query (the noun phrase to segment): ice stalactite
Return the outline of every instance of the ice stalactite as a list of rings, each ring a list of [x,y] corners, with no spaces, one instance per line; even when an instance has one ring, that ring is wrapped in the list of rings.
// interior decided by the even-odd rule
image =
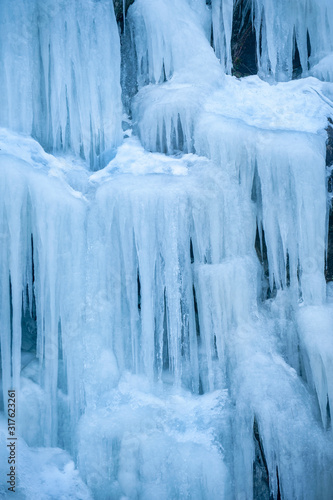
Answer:
[[[248,196],[253,186],[254,172],[258,173],[261,191],[257,219],[264,229],[268,240],[268,259],[270,267],[270,286],[279,288],[287,283],[287,267],[292,286],[297,286],[298,281],[311,281],[311,287],[304,286],[304,294],[308,294],[309,300],[321,302],[325,294],[325,283],[322,271],[324,267],[326,208],[324,155],[325,157],[325,135],[314,135],[325,123],[325,113],[331,113],[330,104],[322,93],[323,89],[310,79],[308,84],[292,84],[284,89],[285,94],[299,88],[299,99],[304,101],[310,97],[321,118],[312,121],[312,116],[299,128],[297,105],[294,114],[288,121],[288,127],[294,129],[292,140],[290,133],[283,131],[285,125],[274,109],[275,117],[271,117],[264,124],[261,120],[262,115],[268,116],[265,109],[252,108],[253,119],[250,128],[233,118],[236,88],[226,84],[220,74],[220,85],[226,86],[226,93],[214,94],[212,106],[206,105],[208,111],[212,111],[211,115],[203,113],[203,103],[195,99],[203,81],[198,76],[198,87],[191,84],[186,80],[186,72],[180,72],[183,83],[181,87],[176,85],[177,75],[169,76],[170,80],[160,85],[148,85],[141,90],[136,98],[133,110],[141,139],[146,148],[170,154],[178,150],[193,151],[213,157],[223,168],[235,166],[231,175],[239,178]],[[176,51],[178,44],[171,44],[170,49],[157,51],[156,47],[164,45],[156,40],[151,49],[144,43],[141,52],[148,55],[155,50],[155,63],[159,61],[158,74],[165,59],[173,59],[168,52]],[[261,83],[262,90],[267,93],[264,99],[257,99],[262,102],[277,100],[282,94],[282,88],[275,91]],[[316,210],[318,218],[311,218],[311,210],[306,201],[308,195],[301,186],[312,190],[311,199],[317,191]],[[252,99],[257,100],[256,94],[251,92],[251,85],[239,86],[239,92],[249,91]],[[239,118],[249,110],[243,111],[244,101],[239,99]],[[134,31],[139,35],[143,31],[136,17]],[[304,178],[300,187],[297,180],[302,171]],[[149,14],[141,13],[144,20],[154,14],[149,10]],[[273,197],[280,201],[274,205],[270,202]],[[205,59],[201,53],[201,66],[205,64]],[[295,206],[291,202],[295,197],[299,198]],[[279,103],[282,112],[287,104],[286,99],[283,106]],[[311,168],[313,164],[319,165],[315,172]],[[309,219],[312,225],[312,232],[307,224]],[[242,132],[236,143],[237,131]],[[309,165],[304,170],[304,161]],[[299,239],[294,238],[296,230]],[[207,58],[210,53],[207,46]],[[154,67],[153,61],[148,67]],[[233,103],[229,111],[229,102]],[[300,155],[305,159],[301,163]],[[186,98],[183,92],[186,88]],[[301,212],[297,207],[303,207]],[[305,216],[307,208],[309,213]],[[216,107],[217,100],[220,104]]]
[[[233,423],[234,473],[237,480],[234,485],[236,498],[252,498],[253,490],[253,465],[255,445],[252,430],[255,421],[258,430],[269,479],[269,488],[273,498],[278,498],[277,492],[279,488],[283,498],[313,498],[325,496],[330,484],[329,472],[330,452],[328,443],[320,425],[313,412],[314,399],[294,370],[283,359],[271,326],[272,316],[258,314],[256,300],[257,262],[248,258],[224,263],[219,266],[202,266],[200,291],[204,297],[210,297],[209,305],[204,304],[202,310],[205,317],[204,325],[211,337],[212,346],[214,336],[219,359],[225,367],[230,393],[235,402],[235,411]],[[322,471],[322,485],[317,480],[318,464],[323,461],[328,467]],[[309,481],[304,482],[304,470]],[[274,418],[279,413],[280,419]],[[285,426],[288,421],[288,432]]]
[[[208,160],[197,160],[189,154],[179,165],[179,176],[167,177],[164,192],[158,190],[159,178],[119,176],[107,182],[107,177],[96,192],[96,204],[92,220],[100,213],[99,234],[97,228],[93,228],[92,241],[96,248],[97,263],[108,262],[104,281],[91,282],[97,288],[92,294],[103,293],[103,300],[110,304],[110,309],[103,311],[108,315],[100,318],[100,328],[112,324],[105,333],[111,348],[116,355],[120,372],[127,369],[135,373],[145,373],[151,383],[162,380],[165,366],[176,386],[184,386],[195,392],[199,393],[199,379],[205,376],[198,371],[198,354],[193,293],[193,278],[194,268],[201,263],[217,264],[239,246],[236,229],[232,237],[226,230],[226,207],[230,202],[232,194],[226,193],[225,199],[214,186],[211,169]],[[197,183],[201,168],[206,169],[206,188],[202,190]],[[137,149],[137,161],[151,162],[150,156]],[[114,316],[113,310],[120,310],[128,320],[120,326],[122,316]],[[150,230],[159,219],[169,222],[160,225],[157,231]],[[177,163],[170,159],[164,166],[177,168]],[[93,241],[102,242],[97,248]],[[118,166],[123,169],[120,156]],[[139,282],[140,294],[139,300],[137,278]],[[115,169],[117,165],[117,157],[113,163]],[[191,247],[194,263],[191,264]]]
[[[233,0],[212,0],[212,36],[215,52],[227,74],[230,74],[232,69],[231,46],[231,41],[233,17]]]
[[[189,476],[169,490],[167,470],[162,476],[166,499],[174,490],[179,497],[183,488],[193,494],[192,475],[201,469],[208,454],[214,457],[209,468],[205,467],[196,487],[203,495],[204,481],[208,481],[208,493],[216,496],[221,489],[229,489],[220,480],[229,475],[214,437],[220,432],[212,420],[215,435],[204,437],[200,430],[202,416],[198,415],[198,394],[218,389],[224,376],[215,353],[211,350],[208,332],[198,338],[196,313],[202,323],[203,298],[199,294],[199,284],[194,277],[197,267],[218,265],[225,255],[237,252],[239,227],[232,235],[225,234],[227,208],[237,197],[237,186],[230,186],[223,198],[220,188],[225,181],[209,160],[190,155],[178,160],[148,153],[135,141],[122,147],[110,167],[93,176],[85,187],[91,208],[86,211],[86,200],[63,181],[72,179],[72,170],[47,154],[32,140],[5,134],[2,138],[2,162],[3,236],[7,242],[3,247],[3,263],[10,261],[3,271],[3,277],[18,276],[4,292],[2,308],[10,323],[10,302],[16,294],[19,301],[17,324],[21,321],[22,294],[26,286],[34,291],[37,320],[37,357],[20,373],[20,342],[14,341],[16,352],[9,352],[11,328],[4,330],[2,340],[3,363],[2,368],[4,382],[10,386],[10,362],[21,381],[21,406],[35,423],[20,421],[20,433],[30,444],[61,445],[77,455],[83,476],[96,495],[100,498],[105,485],[118,496],[129,488],[121,477],[126,472],[110,472],[114,461],[121,460],[121,468],[127,468],[129,459],[139,471],[141,462],[131,456],[133,447],[127,440],[138,424],[150,434],[149,415],[155,404],[148,392],[163,391],[163,384],[184,393],[181,400],[175,400],[175,410],[188,435],[183,446],[182,431],[174,440],[184,460],[195,450],[199,452],[197,461],[190,466]],[[109,428],[110,418],[107,401],[112,397],[120,398],[119,416],[128,412],[126,401],[136,380],[127,385],[126,378],[131,373],[138,377],[145,377],[147,396],[132,394],[133,404],[142,397],[143,413],[132,423],[125,419],[126,427]],[[108,417],[102,431],[107,437],[107,453],[98,473],[93,472],[92,464],[104,453],[102,443],[96,442],[94,454],[81,445],[96,435],[96,424],[106,410]],[[163,424],[164,432],[158,426],[150,436],[163,442],[159,460],[170,454],[169,447],[173,426],[172,422]],[[23,260],[16,267],[10,260],[15,241],[9,227],[21,238],[17,260]],[[185,422],[188,397],[193,394],[193,422]],[[157,465],[154,460],[152,466],[142,473],[155,492],[152,472]],[[137,453],[147,455],[151,445],[139,440]],[[219,396],[207,397],[207,405],[221,405]],[[31,268],[31,234],[33,238],[34,280]],[[192,432],[199,432],[198,442],[191,443]],[[161,176],[166,182],[163,191],[159,192]],[[206,170],[204,190],[202,184],[202,170]],[[80,418],[83,411],[92,422]],[[194,287],[198,287],[198,301],[194,296]],[[122,491],[114,484],[120,479]],[[20,159],[12,153],[21,150]],[[221,479],[214,479],[214,469]],[[13,190],[17,191],[13,205]],[[160,409],[155,418],[160,419]]]

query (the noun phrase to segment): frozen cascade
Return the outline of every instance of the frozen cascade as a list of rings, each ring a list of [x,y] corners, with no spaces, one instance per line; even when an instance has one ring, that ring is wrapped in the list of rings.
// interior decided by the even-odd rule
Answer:
[[[314,500],[331,498],[333,469],[331,414],[333,394],[332,290],[324,281],[328,207],[325,162],[327,117],[332,118],[332,80],[327,70],[332,49],[331,18],[326,0],[299,1],[284,17],[285,2],[258,1],[246,4],[252,9],[257,36],[262,25],[263,45],[259,60],[259,75],[238,80],[230,75],[233,1],[212,0],[210,8],[204,0],[136,0],[127,12],[122,38],[135,56],[124,77],[136,81],[136,89],[126,97],[134,127],[120,136],[120,67],[119,40],[111,1],[0,2],[2,22],[0,54],[6,70],[0,77],[2,89],[0,143],[0,329],[2,405],[6,409],[8,389],[14,387],[18,394],[17,492],[20,498],[137,499]],[[325,58],[310,70],[313,76],[274,85],[263,80],[288,79],[295,35],[303,70],[307,74],[306,30],[311,40],[311,64]],[[0,496],[6,497],[6,414],[0,413]],[[278,18],[286,22],[273,32],[272,24]],[[317,33],[320,20],[326,19],[325,29]]]

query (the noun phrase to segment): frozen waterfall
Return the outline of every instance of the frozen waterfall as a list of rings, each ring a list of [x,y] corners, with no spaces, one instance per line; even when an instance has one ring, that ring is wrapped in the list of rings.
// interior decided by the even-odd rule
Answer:
[[[328,137],[333,121],[333,8],[329,0],[0,0],[0,335],[1,362],[0,407],[0,498],[84,500],[331,500],[333,488],[333,440],[331,418],[333,403],[333,289],[329,269],[332,241],[332,167]],[[10,491],[9,428],[8,392],[16,391],[14,491]],[[239,59],[246,70],[239,75]]]

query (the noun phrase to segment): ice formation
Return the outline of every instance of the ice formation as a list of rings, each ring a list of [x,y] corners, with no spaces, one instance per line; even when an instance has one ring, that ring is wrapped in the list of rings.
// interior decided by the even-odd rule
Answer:
[[[333,491],[331,410],[333,403],[333,306],[331,286],[325,282],[329,203],[326,162],[327,119],[333,119],[332,49],[332,11],[327,0],[257,1],[242,3],[243,22],[249,8],[257,42],[258,76],[237,79],[232,75],[232,37],[236,2],[225,0],[155,0],[134,0],[118,30],[111,1],[1,1],[0,59],[4,70],[0,76],[0,343],[1,351],[0,496],[7,497],[6,475],[7,391],[15,387],[18,395],[18,498],[126,499],[329,500]],[[303,77],[292,81],[296,44]],[[127,115],[121,116],[121,82]]]

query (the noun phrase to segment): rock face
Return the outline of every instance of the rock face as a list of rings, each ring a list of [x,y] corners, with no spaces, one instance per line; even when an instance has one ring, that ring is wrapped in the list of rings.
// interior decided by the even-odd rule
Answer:
[[[328,244],[327,254],[326,277],[326,281],[333,281],[333,211],[331,205],[331,209],[329,215],[329,221]],[[327,137],[326,160],[326,164],[328,168],[333,166],[333,127],[331,122],[327,128],[328,139]],[[331,175],[328,180],[328,189],[329,193],[333,194],[333,176]]]
[[[124,9],[123,0],[113,0],[115,13],[117,21],[117,22],[121,23],[123,20],[123,11]],[[125,0],[125,13],[126,13],[129,7],[134,1],[135,0]]]
[[[255,31],[252,25],[251,16],[251,12],[247,3],[242,0],[234,4],[232,33],[231,46],[233,66],[233,75],[237,77],[241,77],[256,74],[257,70],[256,43]]]

